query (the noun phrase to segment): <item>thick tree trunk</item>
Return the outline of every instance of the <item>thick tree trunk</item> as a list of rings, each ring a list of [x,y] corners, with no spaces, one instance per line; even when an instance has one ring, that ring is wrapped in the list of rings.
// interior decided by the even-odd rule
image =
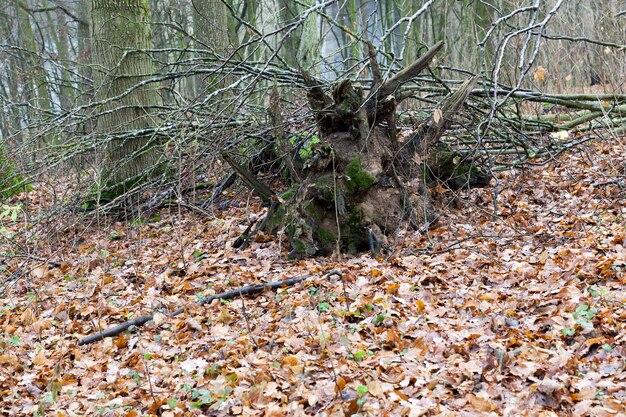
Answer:
[[[153,62],[150,55],[144,51],[152,46],[148,0],[92,0],[92,54],[96,100],[106,100],[97,119],[96,132],[106,135],[154,126],[157,122],[154,117],[154,106],[161,104],[157,90],[158,85],[149,83],[141,85],[153,72]],[[158,174],[159,147],[150,137],[138,137],[128,139],[113,139],[107,144],[103,164],[101,195],[106,199],[115,198],[134,186]]]

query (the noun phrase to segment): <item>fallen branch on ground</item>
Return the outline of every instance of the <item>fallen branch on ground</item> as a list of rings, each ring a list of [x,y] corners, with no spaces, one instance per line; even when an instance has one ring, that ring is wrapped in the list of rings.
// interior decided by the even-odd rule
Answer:
[[[233,299],[245,295],[254,294],[262,292],[266,289],[272,289],[290,286],[307,279],[313,276],[313,274],[309,274],[291,278],[284,280],[271,282],[263,284],[249,285],[232,290],[210,296],[198,301],[193,305],[198,306],[206,304],[218,299]],[[78,343],[79,346],[90,344],[101,340],[107,337],[113,337],[119,335],[133,326],[140,327],[153,319],[153,315],[148,315],[129,320],[118,325],[88,336],[82,339]],[[174,317],[180,315],[185,311],[186,307],[184,306],[169,314],[169,317]],[[329,277],[333,275],[341,276],[341,272],[337,270],[331,270],[322,276]]]

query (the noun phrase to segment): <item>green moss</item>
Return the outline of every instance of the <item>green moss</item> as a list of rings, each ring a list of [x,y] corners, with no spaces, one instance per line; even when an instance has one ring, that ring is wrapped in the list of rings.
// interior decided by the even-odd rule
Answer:
[[[290,201],[295,195],[297,191],[297,189],[295,188],[291,188],[280,194],[281,199],[285,201],[286,202]]]
[[[334,201],[335,197],[335,186],[333,178],[325,177],[321,177],[315,181],[315,186],[318,193],[320,197],[326,201]]]
[[[462,155],[449,149],[450,148],[440,146],[436,151],[427,172],[430,181],[440,181],[444,182],[446,186],[452,189],[458,189],[469,186],[478,187],[488,185],[491,177],[485,173],[476,165],[469,160],[463,160]]]
[[[90,200],[99,201],[104,203],[112,201],[116,198],[125,194],[145,181],[146,177],[142,175],[113,184],[109,183],[105,184],[97,183],[92,186],[90,193],[91,197]]]
[[[165,163],[158,163],[150,172],[139,175],[120,181],[114,182],[113,180],[103,178],[91,186],[89,193],[85,198],[86,202],[81,206],[85,209],[91,209],[95,207],[97,203],[107,203],[112,201],[119,197],[123,196],[129,193],[139,191],[142,185],[150,181],[159,177],[166,179],[170,179],[175,178],[175,171],[171,168],[166,166]]]
[[[349,101],[345,101],[340,103],[336,106],[336,111],[340,114],[349,114],[353,113],[353,106],[351,102]]]
[[[295,248],[297,252],[301,252],[302,253],[306,252],[306,246],[301,240],[297,239],[293,239],[294,248]]]
[[[367,189],[372,186],[375,182],[374,178],[362,169],[360,155],[357,155],[347,167],[346,172],[348,179],[346,183],[349,193],[354,193],[358,191]]]
[[[273,233],[277,231],[285,224],[286,216],[286,211],[284,206],[280,205],[276,210],[269,220],[267,226],[267,230]]]
[[[0,145],[0,198],[7,198],[24,191],[32,190],[32,185],[26,183],[23,177],[17,173],[17,170],[13,161],[6,159],[2,156],[2,148]]]
[[[313,201],[314,200],[310,200],[308,201],[303,203],[303,208],[308,216],[311,218],[318,220],[318,221],[322,219],[323,215],[321,211]]]
[[[353,209],[349,211],[348,220],[348,227],[349,227],[351,231],[362,228],[363,217],[360,211],[358,211]]]
[[[321,228],[319,228],[317,232],[320,239],[320,240],[333,243],[337,241],[337,236],[333,233],[325,229]]]

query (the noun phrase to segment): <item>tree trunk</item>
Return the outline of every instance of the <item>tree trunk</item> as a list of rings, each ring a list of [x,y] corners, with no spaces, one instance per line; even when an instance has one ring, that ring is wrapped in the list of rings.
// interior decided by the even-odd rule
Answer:
[[[197,48],[207,50],[213,53],[222,55],[226,52],[228,45],[228,31],[226,7],[220,0],[192,0],[194,35],[197,41]],[[195,91],[197,95],[203,95],[209,93],[217,87],[216,82],[220,82],[218,76],[209,76],[205,75],[199,75],[195,77]],[[205,56],[200,55],[208,61],[213,60],[211,56]]]
[[[444,101],[431,118],[410,138],[403,143],[398,142],[395,133],[395,106],[409,96],[401,92],[400,87],[426,68],[443,45],[441,41],[418,60],[387,80],[383,79],[377,63],[373,46],[369,44],[366,53],[370,58],[373,80],[368,94],[364,94],[348,80],[338,81],[331,95],[327,94],[307,72],[301,73],[308,87],[308,104],[317,116],[317,134],[290,140],[294,147],[278,153],[295,162],[289,171],[296,170],[298,179],[294,178],[295,185],[277,198],[281,205],[269,221],[269,230],[286,233],[294,255],[313,255],[338,250],[351,252],[368,249],[375,253],[385,246],[386,237],[394,233],[400,225],[407,223],[418,229],[429,225],[436,217],[429,198],[426,176],[427,171],[425,155],[434,148],[475,85],[476,78],[470,79]]]
[[[28,52],[23,55],[25,59],[22,63],[21,75],[26,81],[27,88],[23,89],[24,98],[29,104],[27,115],[28,125],[32,122],[43,122],[45,118],[49,116],[51,107],[51,101],[48,82],[48,78],[45,70],[44,63],[41,53],[42,46],[38,44],[32,27],[37,25],[32,23],[29,15],[21,6],[16,3],[16,10],[18,26],[18,34],[19,44]],[[35,134],[31,150],[32,161],[42,157],[46,150],[48,140],[46,136]]]
[[[92,0],[92,55],[96,101],[106,100],[97,119],[96,132],[105,135],[151,127],[157,124],[154,115],[154,107],[161,103],[157,90],[158,85],[149,83],[141,85],[153,72],[153,62],[151,56],[145,50],[152,47],[148,0]],[[100,188],[101,196],[106,199],[112,199],[123,194],[135,186],[159,174],[158,162],[160,153],[158,144],[150,137],[137,137],[122,139],[117,139],[113,136],[106,146]]]
[[[69,111],[73,102],[73,88],[71,75],[69,70],[70,62],[69,49],[70,51],[70,42],[66,17],[64,12],[60,9],[56,11],[56,20],[58,29],[58,33],[52,33],[53,38],[57,46],[58,56],[58,61],[60,68],[60,76],[58,93],[59,95],[59,104],[62,111]]]
[[[294,28],[290,27],[288,29],[282,32],[283,34],[281,49],[281,54],[284,58],[286,63],[292,68],[296,68],[298,64],[298,52],[300,45],[302,31],[301,27]],[[277,0],[277,5],[279,9],[279,27],[287,27],[295,22],[299,15],[297,2],[290,0]]]
[[[44,110],[43,114],[51,108],[51,103],[50,94],[48,88],[48,81],[42,57],[40,54],[40,48],[37,44],[33,30],[33,25],[27,12],[18,6],[17,11],[21,45],[29,51],[28,63],[30,66],[27,71],[31,72],[33,90],[36,94],[32,95],[35,99],[32,104],[37,108]]]
[[[77,57],[76,62],[78,67],[79,83],[79,95],[76,103],[81,106],[87,104],[92,100],[94,95],[93,80],[92,81],[93,72],[91,66],[92,59],[91,48],[91,31],[90,27],[91,9],[91,2],[86,1],[78,3],[76,12],[78,16],[77,41]],[[85,133],[91,133],[94,127],[90,125],[85,127]]]

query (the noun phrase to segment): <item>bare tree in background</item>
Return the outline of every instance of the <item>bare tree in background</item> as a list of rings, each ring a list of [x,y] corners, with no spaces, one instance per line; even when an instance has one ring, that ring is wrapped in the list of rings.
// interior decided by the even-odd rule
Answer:
[[[224,4],[219,0],[192,0],[193,20],[193,29],[197,49],[206,51],[199,56],[208,60],[214,59],[210,54],[225,54],[228,48],[229,41],[227,17],[227,10]],[[216,81],[214,76],[212,81],[208,73],[195,77],[195,91],[196,95],[202,94],[207,92],[208,85]],[[205,61],[199,61],[200,65]]]

